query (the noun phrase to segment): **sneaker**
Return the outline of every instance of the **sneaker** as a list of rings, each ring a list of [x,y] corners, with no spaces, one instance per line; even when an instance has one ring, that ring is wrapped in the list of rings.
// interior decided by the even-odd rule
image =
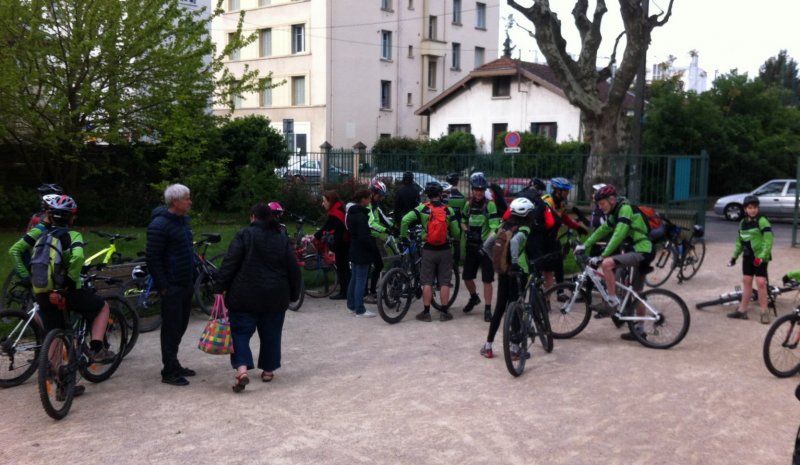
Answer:
[[[763,324],[769,324],[770,322],[770,317],[768,312],[763,312],[765,313],[761,313],[760,318],[760,322]]]
[[[360,313],[356,313],[356,315],[355,316],[359,318],[371,318],[376,316],[376,314],[375,313],[368,310],[364,311],[366,312]]]
[[[376,304],[377,302],[377,297],[376,293],[369,293],[364,296],[363,301],[365,303],[372,304]]]
[[[196,376],[196,372],[190,368],[182,367],[178,370],[178,375],[185,377],[189,377]]]
[[[442,321],[448,321],[453,319],[453,315],[447,311],[441,311],[439,320]]]
[[[78,385],[74,387],[73,397],[77,397],[81,396],[85,393],[86,389],[84,385]]]
[[[727,314],[727,318],[738,319],[747,320],[748,318],[747,312],[741,312],[737,310]]]
[[[486,348],[485,344],[480,350],[480,355],[481,355],[486,358],[489,359],[493,358],[493,352],[491,348]]]
[[[189,381],[184,377],[177,374],[162,375],[162,383],[163,383],[175,386],[184,386],[189,385]]]
[[[526,359],[530,359],[530,353],[526,351],[527,352],[522,353],[518,345],[517,344],[513,344],[510,349],[512,361],[517,361],[521,358],[519,357],[522,356]]]
[[[477,305],[481,302],[480,298],[477,294],[473,296],[471,295],[469,300],[465,307],[464,306],[463,311],[464,313],[468,313],[472,311],[476,305]]]
[[[89,355],[90,361],[96,363],[109,363],[115,360],[116,354],[106,348],[101,349],[96,351],[89,350]]]
[[[601,302],[590,307],[594,310],[599,314],[605,316],[609,316],[615,314],[617,310],[616,306],[610,303],[605,301],[601,301]]]
[[[484,312],[484,321],[487,322],[491,322],[492,316],[491,310],[489,309],[485,309]]]
[[[427,322],[431,322],[432,318],[430,312],[425,312],[423,311],[416,315],[416,319],[420,321]]]
[[[620,337],[622,340],[631,341],[638,341],[633,332],[629,331],[628,332],[621,334]],[[647,339],[647,335],[641,327],[635,326],[633,330],[637,332],[642,339]]]

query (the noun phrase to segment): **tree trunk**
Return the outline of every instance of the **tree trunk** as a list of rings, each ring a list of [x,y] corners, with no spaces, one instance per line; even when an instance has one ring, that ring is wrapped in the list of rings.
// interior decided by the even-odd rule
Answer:
[[[625,162],[625,154],[621,152],[620,136],[624,125],[620,114],[616,112],[616,118],[613,113],[594,116],[584,113],[582,117],[585,134],[585,140],[590,143],[591,149],[583,182],[586,193],[592,193],[592,185],[599,183],[613,184],[617,188],[624,188]]]

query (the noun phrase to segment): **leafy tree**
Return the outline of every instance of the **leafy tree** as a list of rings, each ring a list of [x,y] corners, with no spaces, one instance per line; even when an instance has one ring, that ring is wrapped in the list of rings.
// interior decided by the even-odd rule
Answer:
[[[798,65],[796,61],[788,55],[786,50],[781,50],[777,56],[769,58],[760,68],[759,73],[759,79],[769,86],[774,86],[786,89],[786,94],[785,103],[796,105],[800,102],[800,89],[798,83]]]

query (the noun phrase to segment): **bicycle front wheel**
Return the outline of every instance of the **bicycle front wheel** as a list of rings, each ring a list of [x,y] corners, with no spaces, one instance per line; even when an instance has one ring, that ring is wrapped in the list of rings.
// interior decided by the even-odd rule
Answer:
[[[553,350],[554,344],[547,303],[537,289],[531,289],[529,301],[532,309],[532,319],[535,332],[545,351],[549,353]]]
[[[572,283],[560,283],[546,290],[544,294],[545,307],[548,311],[548,321],[551,326],[551,333],[554,339],[565,339],[574,337],[584,330],[590,321],[591,311],[589,307],[591,300],[591,294],[580,289],[576,294],[576,285]]]
[[[505,312],[503,326],[503,350],[505,363],[508,370],[512,376],[517,377],[523,373],[526,361],[530,355],[528,351],[528,337],[530,330],[530,321],[526,318],[523,306],[516,301],[509,304]]]
[[[774,376],[781,378],[790,377],[800,372],[800,351],[798,347],[800,340],[800,315],[793,313],[779,318],[772,324],[767,333],[763,346],[763,356],[766,367]]]
[[[641,327],[643,331],[634,330],[634,325],[640,322],[632,321],[628,322],[630,330],[641,344],[649,348],[666,349],[678,344],[687,334],[690,324],[690,316],[688,308],[682,299],[670,291],[663,289],[652,289],[642,294],[641,298],[656,312],[655,316],[649,311],[644,314],[648,317],[655,317],[655,320],[643,320]]]
[[[294,311],[298,311],[302,305],[304,300],[305,294],[305,290],[304,281],[301,274],[300,282],[301,286],[299,296],[299,298],[295,301],[289,303],[288,309]]]
[[[453,279],[453,285],[450,289],[450,296],[447,303],[447,309],[455,302],[460,286],[460,276],[458,272],[454,270]],[[442,310],[443,306],[440,300],[441,288],[438,283],[433,286],[432,305],[436,310]]]
[[[112,360],[105,362],[95,362],[89,359],[88,355],[90,351],[88,341],[84,341],[82,348],[82,356],[78,367],[81,374],[84,378],[94,383],[98,383],[106,380],[116,371],[120,364],[124,355],[127,338],[127,326],[125,322],[124,316],[120,310],[112,307],[110,313],[103,342],[104,347],[115,354]]]
[[[309,297],[316,298],[322,298],[330,296],[337,288],[338,283],[337,270],[335,264],[319,265],[312,269],[303,271],[303,276],[305,287],[304,291]],[[313,258],[315,261],[322,258]],[[307,257],[306,260],[311,260],[313,259]]]
[[[125,351],[123,352],[123,356],[127,356],[131,351],[137,342],[139,334],[139,316],[133,307],[125,300],[117,296],[109,296],[104,299],[111,309],[116,309],[124,318],[124,322],[126,326],[126,332]]]
[[[675,267],[675,260],[673,256],[672,247],[663,247],[655,253],[655,257],[651,264],[653,270],[646,275],[645,282],[648,286],[656,288],[664,284],[670,277]]]
[[[704,239],[700,238],[694,238],[690,243],[685,253],[685,255],[681,274],[683,280],[689,280],[698,272],[704,260],[706,249]]]
[[[161,326],[161,296],[156,289],[150,288],[148,291],[148,280],[142,279],[133,279],[125,283],[122,288],[120,295],[125,300],[133,307],[139,318],[139,332],[143,333],[153,331]]]
[[[410,277],[400,268],[395,268],[386,272],[379,283],[377,294],[377,305],[379,313],[382,319],[389,324],[394,324],[400,322],[405,316],[409,309],[413,297],[414,291]]]
[[[28,314],[15,310],[2,310],[0,314],[0,387],[5,388],[20,385],[33,375],[37,368],[37,360],[43,337],[41,326],[34,320],[27,324]]]
[[[76,381],[76,367],[77,362],[74,358],[74,352],[71,347],[71,339],[64,330],[56,329],[49,332],[45,338],[38,361],[38,387],[41,403],[46,413],[52,418],[58,420],[63,419],[68,414],[73,400]]]

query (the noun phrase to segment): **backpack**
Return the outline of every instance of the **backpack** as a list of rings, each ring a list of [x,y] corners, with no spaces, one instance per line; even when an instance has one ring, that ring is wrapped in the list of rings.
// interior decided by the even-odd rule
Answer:
[[[649,206],[639,205],[638,208],[639,211],[643,216],[648,226],[650,231],[658,229],[662,227],[663,221],[659,213],[657,213],[655,209]]]
[[[498,231],[495,237],[494,244],[492,250],[492,261],[495,272],[499,274],[507,274],[511,265],[509,257],[509,250],[511,240],[519,228],[519,225],[512,225],[509,229],[504,228]]]
[[[32,285],[34,293],[41,293],[50,291],[64,286],[66,282],[66,268],[63,258],[63,253],[65,249],[69,248],[71,241],[68,229],[55,227],[47,230],[38,239],[34,245],[30,264]]]
[[[441,246],[447,243],[448,228],[447,213],[447,205],[434,206],[430,201],[426,205],[430,212],[427,226],[426,243],[435,246]]]

